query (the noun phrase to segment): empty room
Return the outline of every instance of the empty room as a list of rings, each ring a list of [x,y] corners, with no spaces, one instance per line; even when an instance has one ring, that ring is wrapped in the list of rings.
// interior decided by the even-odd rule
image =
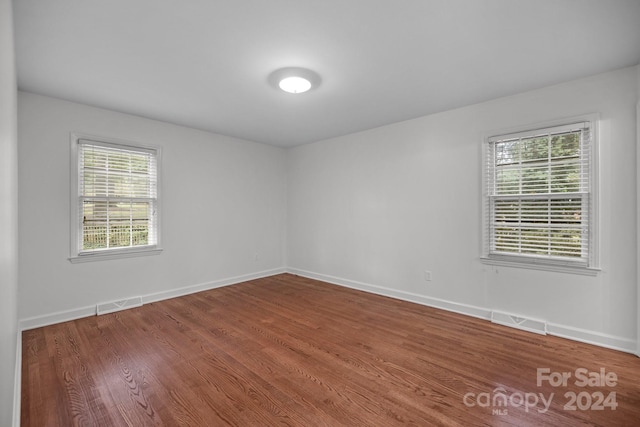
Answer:
[[[639,0],[185,0],[0,0],[0,426],[640,426],[640,19]]]

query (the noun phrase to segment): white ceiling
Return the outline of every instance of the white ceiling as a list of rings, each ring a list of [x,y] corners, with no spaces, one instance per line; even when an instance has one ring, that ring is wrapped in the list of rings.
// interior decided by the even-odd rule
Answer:
[[[640,63],[640,0],[181,0],[14,0],[18,83],[20,89],[241,138],[286,147],[329,138]],[[269,74],[280,67],[306,67],[319,73],[323,83],[310,93],[294,95],[278,91],[268,83]]]

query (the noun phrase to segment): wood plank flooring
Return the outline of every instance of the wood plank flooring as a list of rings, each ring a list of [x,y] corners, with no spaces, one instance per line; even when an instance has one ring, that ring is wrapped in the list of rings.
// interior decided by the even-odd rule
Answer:
[[[535,335],[461,315],[352,290],[288,274],[284,274],[147,305],[135,309],[48,326],[23,332],[22,401],[21,426],[401,426],[568,426],[573,425],[640,426],[640,357],[553,337]],[[578,387],[575,382],[581,380],[582,367],[595,378],[603,369],[618,376],[614,384]],[[545,380],[538,387],[537,368],[548,368],[552,380],[565,371],[571,374],[566,386]],[[571,411],[571,392],[577,396]],[[547,411],[541,398],[550,403]]]

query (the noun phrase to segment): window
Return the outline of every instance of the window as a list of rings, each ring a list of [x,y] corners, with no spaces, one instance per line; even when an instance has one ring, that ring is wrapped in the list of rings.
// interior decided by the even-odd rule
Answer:
[[[77,136],[73,135],[72,140],[72,162],[75,166],[72,175],[72,253],[70,258],[72,262],[137,255],[146,255],[159,252],[158,177],[159,149],[128,144],[99,138]]]
[[[555,126],[488,137],[485,143],[484,214],[484,259],[491,261],[513,262],[535,266],[560,267],[560,269],[595,269],[596,254],[595,235],[595,175],[596,168],[595,119],[572,122]]]

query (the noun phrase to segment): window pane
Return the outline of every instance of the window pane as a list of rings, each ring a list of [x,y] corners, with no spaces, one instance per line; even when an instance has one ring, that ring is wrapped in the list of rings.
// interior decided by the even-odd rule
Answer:
[[[545,137],[525,138],[521,140],[521,158],[523,163],[542,160],[546,161],[548,159],[549,145],[549,139],[546,135]]]
[[[520,205],[518,201],[499,201],[501,200],[495,202],[494,209],[494,215],[496,223],[505,224],[509,223],[512,224],[516,224],[520,222]]]
[[[108,169],[113,172],[124,171],[129,171],[130,167],[130,161],[131,157],[130,153],[124,152],[120,152],[116,150],[111,150],[108,154],[107,165]]]
[[[521,211],[521,221],[529,225],[544,226],[549,223],[549,199],[543,200],[527,200],[519,203]]]
[[[133,155],[131,159],[131,170],[136,173],[145,174],[149,173],[149,155],[142,156],[144,155]]]
[[[102,249],[107,248],[107,202],[93,202],[85,201],[83,204],[83,225],[82,229],[83,233],[82,250]]]
[[[501,252],[510,252],[519,253],[520,232],[518,227],[512,227],[500,226],[495,229],[495,250]]]
[[[580,132],[573,132],[555,135],[551,138],[551,158],[564,158],[569,157],[576,158],[579,156],[580,140]]]
[[[496,194],[505,195],[514,194],[518,194],[520,191],[520,170],[518,169],[506,167],[502,167],[496,171]]]
[[[495,144],[496,154],[496,165],[502,165],[518,163],[520,162],[520,141],[516,139],[515,140],[501,141]]]
[[[525,167],[522,168],[522,185],[521,194],[543,194],[549,192],[549,170],[546,162],[543,164],[529,164]]]
[[[130,208],[130,203],[109,203],[109,247],[125,247],[131,245],[131,231]]]
[[[581,225],[583,218],[582,210],[583,208],[583,203],[582,199],[579,198],[575,199],[562,199],[552,200],[550,204],[550,223],[558,225],[573,225],[577,226]]]
[[[146,245],[149,243],[150,207],[148,203],[132,203],[131,207],[132,227],[132,242],[133,246]]]
[[[549,242],[547,229],[539,228],[523,228],[521,231],[521,252],[527,254],[544,255],[548,255],[549,251]]]
[[[577,257],[581,256],[582,248],[581,230],[573,228],[574,229],[555,229],[551,231],[551,235],[552,249],[550,255],[557,256],[562,256]]]
[[[566,163],[568,162],[557,163],[552,161],[551,166],[551,192],[555,193],[578,192],[580,189],[580,165],[576,163]]]
[[[557,193],[572,192],[576,192],[580,190],[581,178],[580,139],[580,132],[574,132],[552,136],[552,156],[550,168],[551,170],[551,191]]]
[[[128,196],[133,197],[153,197],[154,193],[152,189],[151,184],[147,176],[143,176],[131,175],[129,182],[129,189]]]

